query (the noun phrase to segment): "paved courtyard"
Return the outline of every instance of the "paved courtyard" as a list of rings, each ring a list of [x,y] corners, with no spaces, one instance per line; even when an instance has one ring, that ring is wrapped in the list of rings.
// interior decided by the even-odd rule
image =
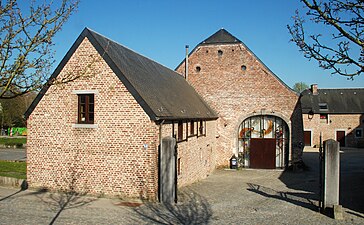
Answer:
[[[61,194],[30,190],[22,191],[15,189],[0,187],[0,224],[364,224],[364,166],[364,149],[344,149],[341,155],[341,203],[344,208],[344,221],[338,221],[317,212],[318,198],[318,177],[317,170],[318,154],[316,149],[310,149],[304,152],[304,160],[310,169],[306,171],[296,172],[286,172],[275,170],[252,170],[246,169],[237,171],[225,170],[218,170],[206,179],[184,188],[180,190],[179,203],[171,206],[163,206],[159,204],[131,202],[120,199],[99,198],[67,194]]]

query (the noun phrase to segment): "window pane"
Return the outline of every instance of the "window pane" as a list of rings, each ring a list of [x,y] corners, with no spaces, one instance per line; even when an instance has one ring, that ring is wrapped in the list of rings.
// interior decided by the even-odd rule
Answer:
[[[89,115],[89,122],[93,122],[94,120],[94,115],[95,114],[91,113]]]
[[[89,112],[91,113],[92,112],[93,114],[94,110],[94,104],[90,104],[89,107]]]
[[[81,104],[80,107],[80,113],[85,113],[85,104]]]
[[[251,138],[259,138],[261,137],[260,133],[261,135],[261,130],[260,125],[261,127],[260,123],[261,119],[260,117],[252,117],[251,120]]]
[[[274,134],[273,130],[274,128],[274,124],[275,118],[271,116],[267,116],[266,118],[265,116],[264,125],[264,138],[271,138],[275,137],[273,136]]]
[[[86,114],[85,113],[81,113],[80,116],[80,120],[83,122],[87,121],[86,120]]]
[[[190,134],[192,135],[195,133],[194,130],[195,132],[194,127],[194,122],[191,122],[190,125]]]
[[[81,103],[86,103],[86,96],[84,95],[79,95],[80,104]]]
[[[178,140],[182,140],[183,138],[183,123],[182,122],[178,122]]]
[[[94,95],[92,94],[93,95],[88,95],[89,99],[89,104],[93,104],[94,102]]]

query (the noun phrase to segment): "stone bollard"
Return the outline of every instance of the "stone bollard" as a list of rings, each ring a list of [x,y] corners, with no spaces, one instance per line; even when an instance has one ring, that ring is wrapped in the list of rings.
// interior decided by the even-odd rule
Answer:
[[[337,219],[340,219],[339,213],[340,209],[339,200],[339,190],[340,176],[339,178],[340,170],[340,149],[339,142],[334,140],[330,139],[325,141],[324,142],[324,190],[323,203],[323,207],[326,211],[329,208],[334,210],[334,216],[338,215]]]

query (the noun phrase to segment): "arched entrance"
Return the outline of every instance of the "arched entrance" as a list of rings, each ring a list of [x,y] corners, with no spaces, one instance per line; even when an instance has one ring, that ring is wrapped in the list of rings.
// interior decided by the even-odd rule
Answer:
[[[289,128],[285,121],[280,117],[269,115],[259,115],[257,116],[253,116],[245,119],[239,127],[238,137],[239,147],[239,153],[240,163],[245,167],[270,169],[277,168],[281,168],[285,166],[288,160],[289,144]]]

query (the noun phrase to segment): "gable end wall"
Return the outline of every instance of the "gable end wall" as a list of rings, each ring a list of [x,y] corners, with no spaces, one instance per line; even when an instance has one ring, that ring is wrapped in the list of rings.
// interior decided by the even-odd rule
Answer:
[[[61,78],[70,75],[83,74],[83,77],[66,84],[51,86],[32,113],[28,118],[27,177],[30,186],[54,189],[72,190],[92,194],[118,195],[130,197],[144,197],[155,199],[157,190],[157,126],[148,116],[94,48],[86,37],[57,77]],[[72,92],[76,90],[89,90],[98,91],[95,95],[95,123],[98,128],[74,128],[73,125],[77,123],[77,95]]]
[[[303,136],[302,119],[300,115],[301,110],[299,102],[299,96],[281,82],[242,44],[199,45],[189,56],[189,64],[188,81],[212,108],[218,113],[219,117],[217,124],[217,163],[221,165],[227,165],[232,154],[237,154],[237,145],[238,128],[243,119],[250,115],[269,114],[287,118],[290,122],[289,126],[291,130],[291,143],[290,162],[301,161],[302,149],[298,144],[303,141]],[[181,74],[185,74],[185,64],[184,62],[175,70]],[[219,55],[218,51],[222,51],[222,55]]]

